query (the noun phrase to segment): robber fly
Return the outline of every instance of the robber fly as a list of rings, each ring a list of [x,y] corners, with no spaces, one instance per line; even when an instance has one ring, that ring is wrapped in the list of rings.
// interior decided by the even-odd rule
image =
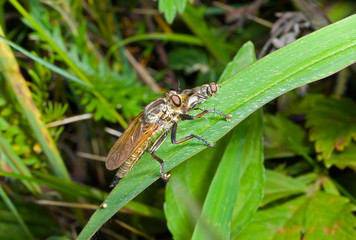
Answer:
[[[171,130],[171,140],[172,144],[178,144],[186,141],[192,138],[196,138],[208,146],[215,146],[199,136],[195,135],[190,135],[179,140],[176,140],[177,129],[179,120],[191,120],[199,118],[208,113],[216,113],[225,117],[228,122],[231,116],[215,110],[204,110],[199,114],[195,116],[188,115],[189,111],[195,109],[196,106],[202,103],[210,97],[216,94],[219,86],[214,82],[209,83],[196,88],[179,91],[171,90],[163,97],[156,100],[147,105],[144,109],[133,121],[113,146],[108,154],[106,162],[106,167],[110,170],[119,169],[111,186],[115,186],[132,168],[145,152],[149,151],[153,158],[160,163],[160,167],[161,178],[166,179],[170,176],[164,173],[164,163],[162,159],[158,157],[155,153],[167,137]]]

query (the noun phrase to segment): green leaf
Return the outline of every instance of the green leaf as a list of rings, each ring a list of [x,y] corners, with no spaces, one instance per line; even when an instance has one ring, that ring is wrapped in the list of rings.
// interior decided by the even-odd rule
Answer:
[[[356,145],[355,143],[351,143],[346,149],[341,152],[335,152],[331,155],[329,159],[325,159],[324,161],[327,167],[330,167],[334,165],[338,167],[339,168],[343,169],[347,167],[349,167],[355,170],[356,170]]]
[[[217,167],[222,154],[225,148],[226,142],[229,138],[224,138],[213,148],[209,148],[197,154],[171,171],[171,176],[167,185],[165,198],[166,198],[164,209],[167,220],[168,227],[174,239],[191,239],[196,223],[200,215],[202,206],[210,185],[211,181],[214,176]]]
[[[248,225],[236,239],[242,240],[249,239],[276,239],[274,240],[282,239],[297,240],[301,239],[310,240],[324,239],[339,240],[339,239],[352,240],[356,234],[355,225],[356,227],[356,217],[351,213],[356,209],[354,205],[350,204],[348,199],[340,196],[317,191],[310,197],[303,196],[279,206],[258,212],[251,223]]]
[[[214,176],[217,165],[220,162],[221,156],[225,149],[225,142],[230,139],[226,136],[213,148],[209,148],[190,159],[172,170],[172,176],[166,188],[166,196],[165,211],[169,228],[175,239],[190,239],[192,236],[194,228],[201,212],[201,205],[203,205],[206,194],[208,191],[210,183]],[[226,68],[222,76],[227,78],[233,75],[234,71],[242,68],[255,61],[255,56],[253,46],[250,44],[246,44],[239,52],[232,61]],[[239,184],[238,181],[233,184]]]
[[[24,21],[30,25],[36,32],[34,33],[36,34],[51,47],[51,51],[55,52],[58,58],[62,60],[69,68],[80,79],[79,83],[83,86],[88,85],[86,86],[94,87],[86,71],[81,69],[79,63],[81,63],[78,58],[79,56],[78,49],[73,48],[68,51],[66,49],[65,44],[62,38],[61,30],[58,26],[54,28],[49,31],[51,27],[47,26],[49,21],[45,21],[49,19],[47,15],[44,15],[46,12],[38,6],[38,8],[30,8],[33,10],[42,10],[42,12],[38,11],[33,13],[33,15],[29,14],[25,9],[18,1],[14,0],[9,1],[24,18]],[[109,108],[105,115],[108,118],[117,120],[123,127],[127,127],[127,124],[124,118],[113,108]],[[92,89],[91,92],[104,107],[110,105],[100,92],[99,93],[96,89]],[[71,78],[71,80],[75,80],[77,78]],[[46,151],[46,149],[43,145],[44,150]],[[3,34],[1,31],[0,33],[2,36]]]
[[[17,213],[21,216],[22,220],[31,231],[33,237],[32,239],[47,239],[48,236],[52,234],[59,234],[61,231],[58,226],[58,222],[56,222],[52,215],[42,206],[36,204],[25,199],[17,198],[15,193],[12,196],[12,204],[16,206]],[[0,239],[15,239],[13,240],[31,239],[24,231],[18,222],[17,217],[13,211],[8,210],[7,204],[0,200],[0,230]]]
[[[246,124],[241,123],[236,129],[233,134],[221,160],[219,166],[211,184],[203,206],[201,214],[193,233],[192,239],[227,239],[230,235],[231,220],[233,209],[237,196],[239,188],[239,177],[241,158],[242,158],[243,142],[247,129]]]
[[[13,151],[9,143],[0,135],[0,155],[2,151],[4,153],[6,157],[4,158],[6,162],[11,168],[13,172],[22,174],[22,175],[31,177],[31,173],[24,163],[22,161],[18,155]],[[29,183],[25,181],[24,184],[29,190],[31,192],[36,195],[40,194],[41,190],[38,185],[31,183]]]
[[[272,158],[289,157],[294,156],[300,153],[300,148],[304,152],[310,152],[310,148],[307,143],[307,134],[303,128],[288,119],[280,114],[275,115],[265,114],[265,127],[264,132],[266,137],[265,146],[265,154],[266,158]]]
[[[287,176],[271,170],[266,170],[266,181],[264,191],[264,197],[261,205],[263,206],[268,204],[279,199],[289,197],[298,194],[304,193],[310,181],[315,180],[317,176],[316,174],[313,174],[313,179],[308,179],[307,182],[302,179],[294,178]]]
[[[83,87],[84,88],[92,89],[93,87],[89,84],[84,82],[75,76],[48,62],[39,57],[34,55],[18,45],[17,45],[4,37],[0,35],[0,39],[7,43],[8,44],[12,47],[31,59],[41,64],[54,72],[55,72],[69,80]]]
[[[257,210],[261,202],[263,196],[265,177],[265,171],[263,163],[264,162],[263,141],[262,132],[263,130],[262,111],[258,111],[251,116],[249,120],[247,132],[244,140],[243,153],[241,161],[241,168],[239,181],[240,183],[239,191],[233,212],[231,227],[231,238],[238,234],[241,230],[251,219]]]
[[[258,211],[255,215],[250,223],[236,236],[230,239],[239,240],[256,240],[254,239],[263,240],[268,240],[275,239],[275,235],[280,231],[282,231],[285,224],[291,217],[297,211],[307,198],[306,196],[302,196],[295,199],[268,209]],[[292,240],[292,238],[285,238],[289,240]]]
[[[12,202],[10,198],[8,197],[6,193],[0,185],[0,195],[2,199],[7,206],[15,217],[18,223],[22,229],[28,239],[35,239],[27,226],[21,216],[18,212],[15,206]]]
[[[224,65],[228,63],[230,58],[230,53],[227,47],[226,41],[212,31],[208,26],[204,18],[204,14],[205,8],[194,8],[188,5],[182,17],[182,18],[185,23],[194,34],[200,39],[203,44],[208,50],[220,63]]]
[[[9,177],[24,181],[25,182],[36,183],[42,185],[70,196],[83,198],[89,201],[102,201],[107,195],[107,193],[89,186],[63,180],[63,179],[42,173],[38,172],[34,172],[34,174],[37,178],[30,176],[26,176],[18,174],[8,172],[0,170],[0,176]],[[138,202],[131,201],[124,207],[128,210],[139,213],[143,216],[151,217],[158,219],[165,219],[162,211],[158,209],[148,206]]]
[[[69,179],[69,175],[59,152],[52,139],[44,122],[42,121],[40,112],[34,103],[29,89],[28,88],[25,80],[22,76],[15,58],[9,46],[1,40],[0,42],[0,52],[2,53],[0,57],[0,72],[2,72],[4,78],[14,92],[24,114],[28,120],[33,132],[47,157],[53,172],[58,176],[64,179]],[[0,28],[0,35],[3,35],[1,27]]]
[[[168,23],[172,23],[177,13],[183,13],[184,10],[186,6],[186,3],[190,0],[159,0],[159,5],[158,7],[160,12],[164,13],[164,15]]]
[[[313,105],[313,106],[306,114],[306,126],[310,128],[310,139],[315,142],[315,147],[317,152],[320,153],[320,158],[327,160],[329,159],[335,149],[338,151],[342,151],[351,144],[352,139],[356,140],[356,112],[355,103],[352,99],[344,98],[340,99],[328,98],[319,98]]]
[[[156,32],[152,33],[139,34],[129,37],[128,37],[118,42],[110,48],[107,55],[109,56],[119,48],[128,44],[140,41],[155,40],[161,40],[165,42],[169,41],[183,43],[193,45],[202,46],[202,42],[197,38],[191,35],[186,34],[174,33],[165,33]]]
[[[355,205],[351,204],[348,199],[340,196],[321,192],[317,192],[309,199],[308,199],[300,209],[302,212],[300,222],[298,218],[297,223],[289,223],[288,225],[293,227],[302,223],[303,228],[302,232],[304,232],[304,239],[308,240],[321,239],[333,239],[337,240],[341,239],[350,240],[354,239],[356,235],[356,218],[351,211],[356,211]],[[303,210],[305,206],[305,213]]]
[[[176,70],[184,70],[186,74],[190,74],[196,71],[207,72],[211,69],[210,68],[208,64],[208,57],[206,53],[206,52],[201,49],[195,48],[177,48],[169,52],[168,60],[169,66],[169,67]]]
[[[229,239],[231,232],[231,228],[240,228],[249,220],[247,216],[252,217],[252,215],[257,209],[259,202],[262,198],[263,178],[263,168],[262,117],[261,111],[258,111],[240,124],[235,130],[227,147],[209,189],[200,218],[195,228],[192,239]],[[246,204],[241,208],[242,199],[247,200],[249,196],[244,192],[239,202],[235,203],[240,192],[240,184],[251,187],[252,181],[256,187],[252,187],[251,191],[257,190],[253,193],[257,203],[253,201]],[[240,171],[245,170],[255,163],[259,164],[253,169],[257,172],[255,180],[250,179],[245,182],[241,180],[248,175],[247,171]],[[238,209],[235,213],[233,226],[232,221],[233,212],[235,205]],[[239,218],[240,214],[244,216],[244,220]]]
[[[192,134],[200,135],[208,141],[213,142],[219,139],[249,115],[268,102],[284,93],[300,86],[326,77],[355,62],[356,56],[356,14],[350,17],[312,33],[269,55],[226,80],[222,84],[217,97],[209,99],[199,107],[207,109],[217,109],[233,116],[230,122],[226,122],[219,117],[209,115],[208,120],[200,119],[180,123],[178,131],[178,138]],[[159,165],[147,152],[129,173],[113,190],[105,201],[106,208],[99,208],[94,214],[79,236],[79,240],[89,238],[113,215],[128,202],[159,178]],[[207,147],[199,142],[192,140],[178,145],[170,144],[170,141],[165,141],[156,154],[165,160],[165,170],[168,171],[193,155]]]

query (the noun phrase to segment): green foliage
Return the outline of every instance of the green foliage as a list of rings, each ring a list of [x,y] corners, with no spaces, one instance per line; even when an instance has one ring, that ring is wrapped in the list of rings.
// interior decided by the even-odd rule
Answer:
[[[31,89],[32,97],[37,107],[41,112],[43,123],[49,123],[55,121],[62,120],[67,110],[68,106],[67,104],[63,104],[59,102],[54,102],[50,100],[50,96],[49,87],[51,83],[52,75],[51,71],[38,62],[35,62],[34,69],[30,69],[28,73],[31,76],[32,82],[30,85]],[[50,129],[50,133],[53,138],[57,141],[64,128],[65,127],[56,127]],[[49,59],[52,64],[54,59]]]
[[[264,197],[262,201],[261,205],[264,206],[278,200],[290,197],[290,196],[297,195],[304,193],[309,189],[312,182],[316,180],[317,176],[316,174],[303,175],[298,178],[293,178],[275,171],[267,170],[266,173],[266,179],[264,191]]]
[[[355,206],[349,203],[348,199],[337,195],[317,191],[308,196],[304,195],[279,205],[277,205],[268,209],[259,211],[255,216],[252,221],[235,239],[287,239],[338,239],[353,239],[356,233],[355,228],[355,217],[351,212],[355,210]]]
[[[211,30],[207,24],[204,19],[204,11],[205,11],[204,7],[198,8],[194,8],[188,5],[186,10],[182,16],[184,22],[195,35],[201,40],[208,51],[215,57],[218,62],[224,66],[229,62],[230,57],[229,56],[233,53],[229,49],[227,42],[224,37],[224,31],[220,30],[222,32],[215,33]]]
[[[356,32],[340,34],[346,27],[338,24],[334,24],[299,40],[253,64],[237,74],[232,76],[230,74],[235,62],[239,62],[239,56],[229,64],[226,73],[222,74],[223,83],[217,99],[218,103],[210,99],[203,104],[204,108],[212,109],[217,108],[221,111],[232,115],[229,125],[218,119],[210,119],[204,122],[198,120],[193,122],[183,122],[180,126],[181,131],[177,134],[188,135],[192,133],[191,129],[195,129],[194,134],[201,135],[208,141],[212,142],[223,136],[226,132],[259,107],[273,98],[289,90],[331,74],[336,71],[338,66],[342,69],[341,62],[347,65],[355,61],[355,48],[353,44],[355,40]],[[159,177],[157,165],[147,153],[111,193],[106,200],[107,208],[99,208],[78,238],[88,238],[115,212],[152,182]],[[157,153],[165,160],[165,169],[169,170],[190,156],[206,147],[183,143],[177,146],[165,142]],[[356,18],[351,16],[344,24],[351,24]],[[326,35],[328,39],[321,48],[320,44],[321,39],[326,39]],[[332,32],[337,37],[331,39]],[[250,47],[248,43],[244,49]],[[206,131],[210,134],[203,135]],[[344,36],[347,40],[342,40]],[[298,53],[303,51],[303,55]]]
[[[2,231],[7,233],[5,234],[7,235],[4,234],[3,238],[6,238],[12,235],[13,235],[13,238],[18,238],[19,236],[20,235],[16,232],[19,230],[24,235],[21,237],[32,239],[34,239],[33,235],[31,233],[18,212],[15,206],[12,202],[8,197],[5,191],[0,187],[0,195],[8,209],[10,209],[11,212],[17,221],[21,228],[16,231],[12,233],[10,233],[7,231]],[[13,227],[18,228],[17,224],[13,224],[16,225]]]
[[[85,106],[86,112],[94,112],[94,119],[99,120],[103,118],[110,121],[115,121],[117,118],[115,110],[118,103],[125,101],[134,103],[131,105],[126,105],[122,106],[124,115],[129,118],[138,113],[137,103],[139,106],[147,102],[148,91],[133,78],[131,73],[121,74],[106,62],[97,50],[93,48],[92,44],[86,36],[87,25],[82,22],[78,23],[82,19],[69,19],[74,23],[65,23],[70,26],[55,24],[49,24],[57,20],[61,22],[62,16],[55,12],[46,12],[44,8],[40,5],[36,4],[29,13],[31,17],[26,17],[26,23],[35,30],[31,35],[39,41],[44,42],[40,46],[44,51],[53,48],[57,53],[56,60],[60,62],[76,73],[82,80],[90,85],[93,90],[89,91],[75,84],[73,86],[77,95],[83,95],[81,103]],[[64,38],[63,31],[68,31],[72,34],[68,37]],[[140,95],[136,95],[138,90],[146,93],[144,97]],[[113,91],[113,89],[125,89],[125,91]]]
[[[280,114],[275,115],[267,114],[265,116],[265,128],[264,133],[266,138],[265,143],[265,154],[266,158],[274,158],[289,157],[293,156],[298,155],[302,152],[307,152],[308,154],[311,150],[307,142],[307,134],[304,129],[287,118]]]
[[[22,216],[24,222],[31,232],[37,238],[32,238],[35,239],[40,238],[42,239],[49,235],[53,234],[59,234],[60,230],[48,212],[44,211],[42,207],[36,204],[24,201],[24,200],[18,198],[13,200],[13,204],[17,207],[18,214]],[[1,200],[0,203],[0,210],[2,214],[0,216],[0,227],[3,231],[0,231],[0,239],[31,239],[21,227],[17,222],[16,216],[9,209]]]
[[[35,168],[41,168],[41,157],[39,157],[35,151],[40,149],[32,134],[24,131],[24,129],[29,128],[28,122],[26,120],[19,110],[18,106],[15,107],[14,105],[10,104],[11,100],[0,96],[0,135],[10,144],[16,155],[21,156],[22,160],[26,165],[31,166]],[[7,164],[4,162],[1,164],[3,168],[8,168]]]
[[[123,238],[180,239],[353,239],[355,235],[356,174],[355,99],[354,71],[346,69],[337,75],[332,75],[356,61],[356,47],[355,15],[317,31],[284,18],[283,24],[275,24],[272,28],[282,32],[299,30],[301,39],[255,62],[254,44],[259,52],[264,43],[274,42],[276,36],[267,39],[271,24],[276,21],[275,12],[296,11],[297,6],[287,5],[279,1],[262,5],[209,3],[203,1],[198,5],[188,0],[132,1],[128,2],[64,1],[44,1],[32,0],[22,5],[16,0],[0,2],[0,196],[0,221],[0,239],[81,239],[96,238],[119,239]],[[122,132],[147,103],[164,94],[166,88],[177,88],[179,80],[181,89],[190,88],[214,81],[221,83],[217,96],[210,98],[199,107],[203,109],[215,109],[232,115],[230,123],[214,113],[193,121],[179,121],[178,139],[195,133],[210,142],[217,142],[215,147],[204,150],[205,146],[194,139],[175,146],[167,139],[155,153],[165,161],[164,170],[172,175],[167,185],[159,181],[139,195],[159,177],[159,165],[147,152],[129,173],[110,194],[108,186],[114,172],[107,172],[103,163],[90,159],[103,160],[115,140],[106,133],[115,128]],[[354,7],[349,1],[327,2],[318,5],[321,11],[337,21],[347,16]],[[312,22],[318,21],[321,15],[306,16]],[[190,115],[198,114],[201,110],[193,110]],[[322,82],[310,83],[326,77]]]
[[[356,121],[356,116],[355,101],[347,98],[338,99],[332,98],[328,98],[323,95],[308,97],[306,97],[304,101],[310,105],[306,111],[306,126],[310,128],[310,139],[315,142],[315,149],[319,154],[319,158],[324,160],[327,166],[331,166],[333,164],[340,167],[346,167],[345,162],[339,165],[335,159],[338,154],[334,151],[342,152],[355,143],[352,143],[352,140],[356,141],[356,125],[354,124]],[[348,161],[351,167],[355,165],[355,161]],[[334,159],[331,164],[329,161],[332,155]]]
[[[189,0],[159,0],[159,3],[158,8],[160,12],[164,13],[164,15],[168,23],[172,23],[177,13],[178,13],[182,14],[186,6],[187,2],[191,1]]]
[[[188,75],[197,71],[203,73],[207,72],[211,69],[210,68],[208,64],[208,57],[206,53],[202,50],[197,48],[188,49],[186,48],[176,48],[169,53],[169,67],[175,70],[182,70]]]

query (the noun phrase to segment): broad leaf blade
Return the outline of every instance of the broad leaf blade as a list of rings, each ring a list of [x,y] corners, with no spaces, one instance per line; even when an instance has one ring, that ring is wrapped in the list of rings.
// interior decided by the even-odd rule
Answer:
[[[328,167],[332,166],[327,161],[335,150],[340,151],[344,151],[351,143],[352,139],[356,139],[356,125],[354,124],[356,121],[356,110],[355,106],[356,104],[352,99],[344,98],[340,99],[328,98],[320,98],[315,101],[314,106],[307,111],[306,118],[306,126],[310,128],[310,139],[315,142],[315,147],[317,152],[320,153],[320,158],[324,159]]]
[[[239,208],[235,218],[239,218],[239,214],[251,216],[257,209],[259,202],[262,198],[263,178],[263,155],[262,132],[262,111],[258,111],[240,124],[234,131],[229,144],[226,149],[221,162],[213,180],[203,207],[202,213],[193,235],[193,239],[229,239],[231,231],[233,211],[236,204],[237,197],[240,192],[240,184],[251,187],[250,189],[252,193],[260,196],[254,196],[255,201],[238,202],[239,206],[244,205],[244,208]],[[254,172],[256,172],[256,178],[250,179],[243,179],[248,181],[241,182],[242,174],[248,175],[247,171],[242,171],[249,167],[250,163],[258,163],[258,166],[254,166]],[[252,200],[247,197],[249,194],[244,193],[243,200]]]
[[[242,158],[240,176],[239,180],[240,184],[238,196],[233,210],[233,214],[231,222],[231,239],[249,222],[259,206],[262,199],[265,181],[265,171],[263,163],[264,162],[263,139],[262,135],[263,128],[262,111],[260,111],[251,116],[249,122],[249,127],[244,144],[243,154]]]
[[[217,167],[227,144],[225,142],[230,139],[226,136],[213,148],[209,148],[202,152],[196,155],[188,161],[180,165],[172,171],[172,176],[166,188],[166,196],[165,211],[169,229],[175,239],[191,239],[196,223],[201,213],[201,207],[203,204],[211,182],[214,176]],[[236,71],[241,70],[248,65],[252,64],[256,60],[253,45],[247,42],[239,51],[233,60],[228,64],[223,73],[221,79],[226,79],[232,76]]]
[[[355,238],[356,234],[356,218],[352,212],[356,209],[354,205],[349,202],[349,199],[336,195],[320,192],[316,192],[314,196],[309,199],[309,201],[305,203],[305,212],[301,213],[301,222],[294,222],[294,225],[299,225],[304,223],[303,230],[304,234],[304,239],[308,240],[319,239],[331,239],[335,240],[344,239],[346,240]],[[279,239],[285,239],[285,235]],[[313,231],[308,231],[309,229],[313,229]]]
[[[166,188],[166,200],[164,205],[164,209],[167,220],[168,227],[174,239],[180,240],[183,239],[191,239],[197,221],[198,221],[203,203],[209,188],[209,186],[214,175],[220,159],[225,147],[228,138],[224,138],[213,148],[209,148],[197,154],[171,171],[171,177]]]
[[[210,117],[207,121],[203,119],[181,123],[178,132],[178,137],[193,134],[199,135],[211,142],[218,140],[246,117],[271,100],[284,93],[302,85],[321,79],[334,73],[356,61],[356,14],[345,19],[308,35],[262,59],[224,82],[221,87],[218,97],[209,99],[200,107],[208,109],[218,109],[222,112],[232,114],[231,122],[226,122],[216,116]],[[128,202],[159,178],[159,164],[152,160],[150,154],[145,154],[132,170],[111,193],[106,200],[107,207],[98,209],[81,233],[79,239],[88,239],[113,215]],[[156,154],[165,160],[165,170],[168,171],[206,147],[200,143],[192,140],[179,145],[173,145],[166,140]]]
[[[354,239],[356,232],[355,228],[356,218],[352,213],[355,209],[355,205],[351,204],[348,199],[336,194],[331,194],[319,191],[317,191],[308,195],[304,195],[284,203],[276,205],[267,209],[259,211],[255,216],[252,222],[238,235],[234,239],[244,240],[251,239],[272,240],[284,239],[295,240],[304,239],[308,240],[323,239],[350,239]]]
[[[302,196],[295,199],[268,209],[264,210],[258,211],[251,222],[236,236],[230,239],[239,240],[256,240],[254,239],[263,240],[270,240],[274,239],[276,232],[281,230],[288,220],[301,206],[307,198],[306,196]],[[289,240],[293,238],[285,238]]]
[[[307,183],[299,180],[295,178],[290,177],[274,171],[268,170],[266,172],[266,182],[264,192],[264,197],[262,203],[262,207],[272,202],[282,198],[288,197],[299,194],[304,193],[307,187]]]
[[[306,131],[300,126],[290,120],[286,117],[281,114],[273,115],[267,113],[264,117],[265,125],[264,133],[266,138],[265,145],[265,158],[274,158],[291,157],[300,154],[301,150],[307,153],[311,151],[311,148],[308,144]]]

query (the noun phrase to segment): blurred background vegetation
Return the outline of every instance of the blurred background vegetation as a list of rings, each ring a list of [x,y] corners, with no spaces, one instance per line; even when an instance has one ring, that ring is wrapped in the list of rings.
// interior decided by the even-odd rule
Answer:
[[[355,13],[356,5],[354,1],[261,0],[249,1],[186,1],[182,0],[136,1],[30,1],[0,0],[0,151],[0,239],[75,239],[87,222],[94,210],[98,208],[110,190],[109,185],[115,173],[107,171],[103,162],[108,151],[120,134],[145,105],[160,96],[169,89],[189,88],[217,80],[227,64],[245,42],[252,41],[259,59],[301,37]],[[330,208],[338,209],[334,216],[343,215],[336,223],[345,232],[343,240],[356,235],[354,214],[356,201],[356,102],[355,64],[321,81],[294,90],[272,101],[264,107],[264,164],[266,168],[265,195],[260,205],[261,214],[245,227],[245,232],[236,231],[233,236],[240,239],[272,239],[264,235],[258,236],[250,235],[258,221],[268,222],[262,215],[277,216],[271,209],[282,212],[283,204],[301,200],[294,197],[306,194],[317,188],[340,198],[334,198],[320,192],[308,204],[315,207],[318,218],[326,218],[321,213]],[[158,180],[104,225],[93,239],[172,239],[184,239],[175,230],[174,222],[165,223],[175,213],[163,208],[165,197],[172,197],[172,189],[165,191],[166,183]],[[202,152],[185,165],[210,157],[210,153]],[[225,149],[228,139],[223,138],[217,149]],[[196,202],[203,202],[206,191],[202,190]],[[222,154],[209,169],[213,173]],[[319,206],[334,199],[333,205]],[[297,206],[306,208],[306,204]]]

